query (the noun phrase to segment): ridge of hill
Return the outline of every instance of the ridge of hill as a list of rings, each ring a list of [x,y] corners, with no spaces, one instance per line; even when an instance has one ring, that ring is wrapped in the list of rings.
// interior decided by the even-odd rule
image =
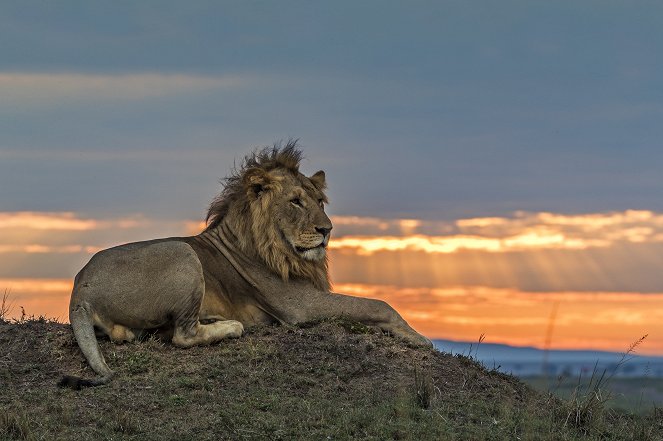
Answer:
[[[484,367],[469,357],[412,347],[371,327],[338,319],[296,326],[263,326],[249,329],[243,337],[207,347],[180,349],[152,337],[138,343],[117,345],[101,340],[101,350],[116,376],[109,385],[76,391],[55,387],[62,374],[93,376],[77,346],[70,326],[43,319],[0,322],[0,439],[39,440],[137,440],[356,439],[377,440],[400,439],[422,440],[541,439],[567,440],[584,439],[663,439],[663,411],[642,418],[606,409],[599,387],[565,401],[535,391],[514,377]]]

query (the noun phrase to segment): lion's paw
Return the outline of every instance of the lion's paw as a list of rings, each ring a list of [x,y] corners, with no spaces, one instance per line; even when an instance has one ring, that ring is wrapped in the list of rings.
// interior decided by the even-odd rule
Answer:
[[[238,338],[243,334],[244,328],[241,322],[233,320],[227,320],[215,322],[206,326],[210,326],[214,327],[215,334],[220,336],[222,338]]]

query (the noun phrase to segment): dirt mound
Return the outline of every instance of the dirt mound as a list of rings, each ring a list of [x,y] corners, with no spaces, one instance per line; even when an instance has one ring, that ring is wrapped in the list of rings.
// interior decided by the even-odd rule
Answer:
[[[632,421],[625,418],[593,420],[592,424],[574,425],[567,405],[535,392],[515,378],[484,368],[466,357],[413,347],[361,324],[335,320],[295,327],[272,326],[250,329],[244,337],[212,346],[182,350],[153,338],[135,344],[117,345],[102,340],[102,352],[116,376],[110,385],[77,391],[59,389],[54,386],[63,374],[93,377],[79,350],[68,325],[38,320],[19,323],[0,322],[0,409],[0,438],[19,439],[181,439],[490,439],[590,439],[618,433]],[[656,439],[656,433],[642,432],[649,439]],[[649,420],[647,427],[656,429]]]

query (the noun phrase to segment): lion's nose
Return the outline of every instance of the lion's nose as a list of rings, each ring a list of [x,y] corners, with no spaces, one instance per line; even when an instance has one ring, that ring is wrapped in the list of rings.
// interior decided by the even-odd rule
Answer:
[[[330,234],[331,228],[317,227],[316,226],[316,231],[326,237]]]

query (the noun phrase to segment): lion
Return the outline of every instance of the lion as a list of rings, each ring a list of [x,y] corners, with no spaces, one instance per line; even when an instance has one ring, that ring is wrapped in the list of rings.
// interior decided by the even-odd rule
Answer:
[[[99,348],[97,334],[108,336],[115,343],[134,341],[149,331],[158,330],[169,335],[173,345],[183,348],[214,343],[224,339],[241,337],[245,327],[268,323],[295,324],[332,317],[342,317],[376,327],[416,345],[431,346],[431,342],[417,332],[391,307],[384,301],[334,293],[330,291],[327,248],[333,226],[325,211],[327,201],[325,172],[319,171],[308,178],[298,170],[303,155],[294,140],[284,146],[276,145],[253,151],[225,180],[223,190],[209,206],[206,229],[196,236],[166,238],[126,244],[103,250],[95,254],[76,276],[70,302],[69,317],[77,343],[97,377],[91,380],[65,376],[58,385],[75,389],[109,383],[113,375]]]

